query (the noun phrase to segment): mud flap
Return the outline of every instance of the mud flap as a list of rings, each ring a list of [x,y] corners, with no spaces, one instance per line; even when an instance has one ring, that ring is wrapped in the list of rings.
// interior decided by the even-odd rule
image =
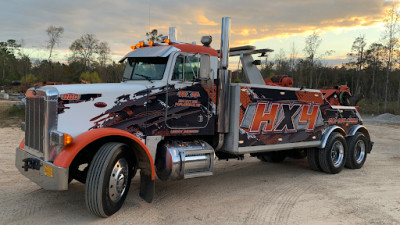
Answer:
[[[154,197],[155,189],[155,181],[151,179],[151,175],[145,175],[147,174],[143,171],[141,171],[140,174],[140,197],[143,198],[146,202],[151,203]]]
[[[367,149],[367,153],[371,153],[373,145],[374,145],[374,142],[370,142],[369,148]]]

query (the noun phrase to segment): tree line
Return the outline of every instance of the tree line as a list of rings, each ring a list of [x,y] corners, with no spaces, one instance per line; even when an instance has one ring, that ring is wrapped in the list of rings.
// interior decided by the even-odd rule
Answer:
[[[304,57],[298,57],[301,52],[297,51],[294,42],[288,55],[282,49],[276,54],[274,58],[266,60],[261,69],[263,76],[267,78],[273,75],[289,75],[294,80],[295,86],[313,88],[333,87],[336,85],[349,85],[353,95],[362,95],[364,100],[360,103],[365,113],[382,113],[387,112],[400,114],[400,60],[399,37],[400,33],[399,20],[400,17],[398,8],[392,6],[386,13],[384,21],[384,29],[381,39],[368,43],[366,35],[360,35],[354,39],[352,46],[349,50],[347,63],[344,63],[340,66],[327,66],[325,58],[333,53],[332,50],[321,53],[319,48],[322,41],[319,33],[315,32],[305,38],[305,46],[302,52]]]
[[[119,82],[122,76],[124,66],[111,60],[111,51],[107,42],[98,40],[94,34],[84,34],[70,44],[69,48],[71,52],[67,62],[54,61],[53,58],[55,49],[61,41],[64,28],[51,25],[45,30],[48,37],[46,46],[49,52],[48,58],[43,60],[35,59],[31,59],[28,54],[22,52],[22,43],[12,39],[0,42],[0,69],[1,73],[0,86],[9,86],[19,81],[26,86],[36,82],[49,81],[55,82],[74,83],[86,82],[90,83],[97,82]]]
[[[0,42],[0,67],[1,73],[0,86],[10,86],[14,83],[22,83],[21,91],[27,88],[35,82],[51,81],[49,82],[77,83],[121,82],[124,66],[111,60],[111,50],[107,42],[98,40],[94,34],[85,34],[72,42],[68,48],[71,52],[67,63],[52,60],[54,50],[60,43],[64,32],[64,28],[51,25],[45,31],[47,35],[46,47],[49,52],[48,58],[41,60],[34,60],[22,51],[22,44],[12,39]],[[159,34],[156,28],[145,34],[148,41],[161,41],[162,34]]]
[[[269,55],[261,67],[261,72],[265,79],[275,75],[289,75],[294,81],[296,87],[319,88],[345,84],[351,88],[353,95],[364,95],[364,100],[359,104],[368,113],[379,113],[388,112],[400,114],[400,60],[399,37],[400,33],[398,8],[393,7],[388,10],[384,21],[385,27],[381,39],[368,43],[365,34],[355,37],[348,55],[348,62],[338,66],[328,66],[325,59],[335,51],[320,52],[320,46],[323,41],[319,33],[315,32],[305,38],[305,48],[299,51],[293,42],[289,55],[282,49],[273,57]],[[124,65],[112,61],[110,56],[111,51],[107,42],[98,40],[94,34],[84,34],[70,44],[69,48],[71,52],[67,62],[53,61],[54,50],[61,41],[64,31],[63,27],[49,26],[46,30],[47,38],[47,49],[49,54],[47,59],[33,60],[21,50],[23,44],[11,39],[0,43],[0,86],[10,86],[15,81],[21,81],[22,84],[26,84],[24,88],[35,82],[48,81],[71,83],[120,82],[123,73]],[[155,29],[146,33],[147,40],[158,41],[162,35]]]

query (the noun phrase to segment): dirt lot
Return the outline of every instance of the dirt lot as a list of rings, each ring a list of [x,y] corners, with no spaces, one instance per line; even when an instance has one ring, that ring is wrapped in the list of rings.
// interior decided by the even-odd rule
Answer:
[[[123,207],[118,213],[107,219],[101,219],[89,214],[85,207],[84,192],[84,185],[75,181],[71,183],[69,191],[59,192],[45,191],[18,173],[14,165],[14,150],[23,136],[19,128],[0,128],[0,136],[2,140],[0,144],[0,224],[204,224],[400,224],[400,126],[366,123],[376,144],[363,168],[358,170],[345,169],[340,174],[330,175],[310,170],[306,160],[287,160],[280,164],[263,163],[254,158],[246,157],[244,161],[217,161],[214,176],[169,182],[156,181],[156,191],[155,200],[150,205],[138,197],[138,176],[133,181],[133,186]]]

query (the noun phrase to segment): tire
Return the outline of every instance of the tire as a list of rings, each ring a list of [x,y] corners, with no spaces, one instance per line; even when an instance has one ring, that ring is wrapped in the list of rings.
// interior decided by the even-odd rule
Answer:
[[[307,150],[307,157],[309,165],[312,170],[318,171],[322,171],[321,166],[320,168],[319,157],[319,152],[322,150],[315,148],[310,148],[308,149]]]
[[[300,149],[296,150],[293,150],[287,151],[287,156],[294,159],[302,159],[306,157],[307,156],[306,151],[306,149]]]
[[[345,166],[348,168],[353,169],[360,169],[364,164],[366,160],[367,156],[367,150],[369,146],[370,142],[363,133],[357,132],[356,134],[348,139],[348,150],[346,153],[346,162]]]
[[[335,132],[333,132],[329,137],[326,145],[324,149],[321,149],[319,153],[319,160],[320,166],[322,170],[323,171],[330,174],[335,174],[340,172],[343,168],[345,164],[346,159],[345,155],[347,151],[347,146],[345,138],[339,133]]]
[[[90,163],[85,186],[85,195],[86,205],[89,211],[94,214],[101,217],[109,217],[120,209],[128,193],[130,185],[132,171],[130,165],[129,159],[127,157],[127,150],[128,148],[125,144],[121,143],[110,142],[103,145],[95,155],[91,163]]]
[[[265,153],[258,155],[258,159],[259,159],[264,162],[268,162],[279,163],[283,162],[286,157],[287,156],[285,152],[281,151],[277,151],[275,152],[271,152]]]

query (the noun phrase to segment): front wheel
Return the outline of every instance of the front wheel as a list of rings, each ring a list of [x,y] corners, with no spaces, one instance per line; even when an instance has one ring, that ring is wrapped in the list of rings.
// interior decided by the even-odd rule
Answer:
[[[128,146],[122,143],[111,142],[103,145],[95,155],[89,167],[86,181],[85,192],[85,199],[88,210],[94,214],[101,217],[107,217],[118,211],[121,207],[126,197],[129,190],[131,178],[130,168],[131,168],[127,155]]]
[[[367,149],[369,145],[369,141],[365,136],[365,135],[359,132],[358,132],[353,136],[348,139],[349,147],[346,156],[346,162],[345,166],[348,168],[353,169],[360,169],[364,164],[366,160],[367,156]]]
[[[339,173],[343,168],[345,164],[345,156],[347,148],[347,146],[345,138],[340,133],[334,132],[329,136],[326,146],[324,147],[326,148],[321,149],[319,155],[319,160],[320,166],[323,171],[327,173],[334,174]]]

